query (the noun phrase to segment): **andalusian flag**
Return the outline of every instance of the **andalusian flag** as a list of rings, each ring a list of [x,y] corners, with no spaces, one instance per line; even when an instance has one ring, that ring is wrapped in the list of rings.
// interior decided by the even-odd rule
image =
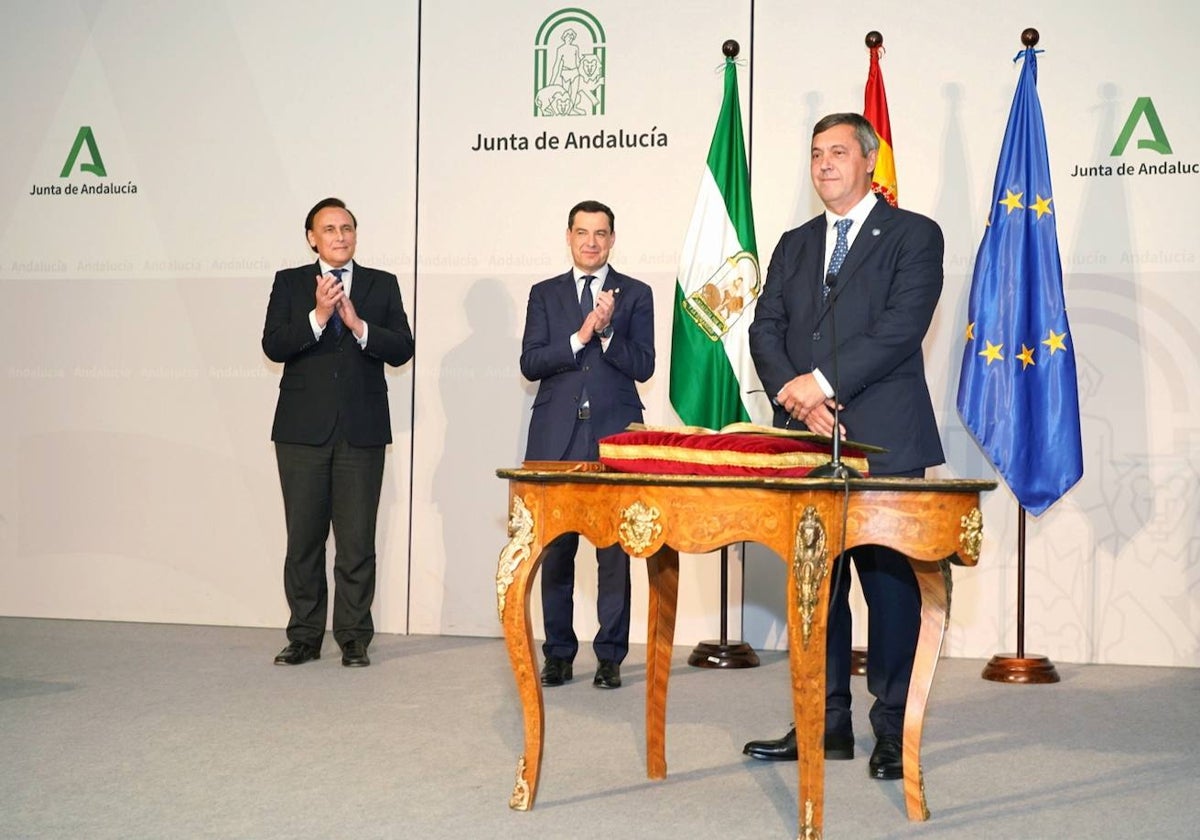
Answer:
[[[863,116],[874,126],[879,142],[879,147],[872,185],[874,191],[883,195],[892,206],[898,206],[898,186],[893,152],[892,137],[885,89],[879,62],[882,43],[870,47],[870,64],[865,90]]]
[[[716,429],[738,421],[770,425],[773,411],[757,377],[749,351],[748,332],[762,287],[755,237],[735,64],[733,58],[726,58],[724,97],[680,260],[674,306],[669,397],[683,424]]]

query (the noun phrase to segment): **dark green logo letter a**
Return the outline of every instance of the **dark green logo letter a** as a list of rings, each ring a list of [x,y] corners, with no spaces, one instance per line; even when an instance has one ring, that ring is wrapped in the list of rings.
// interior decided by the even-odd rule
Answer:
[[[100,177],[106,177],[106,171],[96,144],[92,130],[90,126],[81,126],[60,175],[61,179],[69,176],[83,145],[86,143],[91,159],[91,163],[80,163],[80,169],[94,174]]]

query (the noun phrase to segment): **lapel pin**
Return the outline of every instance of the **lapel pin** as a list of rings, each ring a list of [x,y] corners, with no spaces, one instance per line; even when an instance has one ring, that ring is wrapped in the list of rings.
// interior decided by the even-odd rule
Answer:
[[[881,232],[879,228],[876,228],[872,229],[872,236],[879,236]]]

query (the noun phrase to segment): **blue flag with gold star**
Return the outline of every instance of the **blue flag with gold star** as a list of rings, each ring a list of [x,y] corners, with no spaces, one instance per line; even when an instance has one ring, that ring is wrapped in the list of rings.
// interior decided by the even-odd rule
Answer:
[[[1045,511],[1079,480],[1083,473],[1076,368],[1064,297],[1044,122],[1036,86],[1037,68],[1035,51],[1031,47],[1023,52],[1024,61],[1007,125],[994,184],[989,223],[983,235],[973,273],[957,404],[963,421],[1024,508],[1036,515]]]

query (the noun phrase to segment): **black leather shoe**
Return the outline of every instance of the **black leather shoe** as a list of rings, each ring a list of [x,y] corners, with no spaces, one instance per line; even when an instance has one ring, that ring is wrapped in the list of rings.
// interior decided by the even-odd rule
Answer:
[[[758,760],[788,761],[798,761],[798,751],[794,726],[783,738],[772,740],[751,741],[744,746],[743,753]],[[824,738],[824,752],[826,760],[848,760],[854,757],[854,740],[852,732],[826,732]]]
[[[292,641],[274,659],[274,665],[299,665],[309,661],[320,659],[320,648],[303,642]]]
[[[594,677],[593,686],[598,688],[609,689],[619,688],[622,683],[620,675],[620,666],[616,661],[608,660],[599,660],[599,666]]]
[[[547,656],[541,674],[541,684],[547,687],[560,686],[573,678],[573,668],[571,662],[552,656]]]
[[[370,665],[370,660],[367,651],[367,645],[363,642],[359,640],[350,640],[342,649],[342,665],[346,667],[365,667]]]
[[[872,778],[882,780],[894,780],[903,778],[902,747],[902,739],[898,736],[879,736],[869,761],[869,774]]]
[[[827,730],[824,735],[824,755],[826,760],[852,760],[854,756],[854,746],[855,742],[852,730],[848,728],[844,730]]]

